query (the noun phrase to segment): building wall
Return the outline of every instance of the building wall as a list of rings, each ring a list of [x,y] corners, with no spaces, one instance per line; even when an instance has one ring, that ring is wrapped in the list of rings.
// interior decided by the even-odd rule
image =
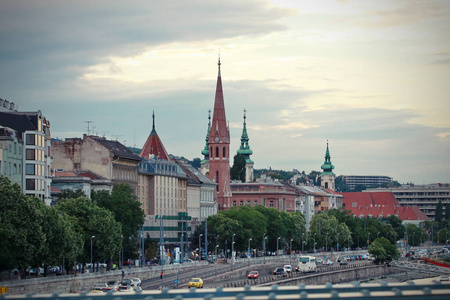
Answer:
[[[379,186],[383,184],[387,184],[392,183],[392,178],[387,176],[369,176],[349,175],[343,175],[342,178],[345,183],[350,189],[354,189],[357,185],[363,185],[367,187],[374,186]]]
[[[200,190],[200,186],[196,185],[188,185],[187,190],[187,211],[188,215],[192,217],[193,219],[198,220],[200,219],[200,194],[201,194]]]
[[[76,172],[80,171],[81,157],[81,138],[69,138],[64,141],[57,141],[55,140],[51,142],[53,162],[52,167],[54,170],[67,171],[72,171]]]
[[[47,186],[47,180],[46,176],[50,176],[47,173],[47,157],[46,136],[42,130],[42,122],[39,123],[39,131],[24,131],[23,136],[24,143],[23,152],[24,161],[23,168],[23,188],[25,194],[37,197],[43,200],[50,199],[50,191]],[[49,206],[51,201],[46,202]],[[46,193],[48,190],[48,196]]]
[[[22,166],[23,162],[23,153],[22,149],[23,145],[16,136],[11,140],[0,140],[0,174],[10,179],[12,183],[17,183],[22,189],[23,181],[23,170]]]
[[[214,198],[215,194],[215,185],[204,184],[201,186],[200,193],[200,217],[202,220],[207,218],[210,216],[217,214],[217,205]]]
[[[392,192],[392,193],[401,206],[405,206],[409,207],[416,206],[426,214],[429,218],[434,219],[435,217],[435,212],[437,204],[441,201],[441,202],[445,211],[445,205],[450,205],[450,184],[435,184],[437,185],[406,186],[395,188],[390,188],[368,189],[363,192]]]

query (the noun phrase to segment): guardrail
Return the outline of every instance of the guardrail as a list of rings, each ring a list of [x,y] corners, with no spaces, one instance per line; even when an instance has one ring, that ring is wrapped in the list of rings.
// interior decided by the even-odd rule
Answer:
[[[240,300],[245,298],[266,300],[271,299],[312,299],[335,298],[348,300],[371,299],[408,299],[417,300],[428,299],[445,300],[449,299],[450,293],[450,284],[443,284],[436,282],[433,284],[416,284],[412,283],[396,284],[351,284],[333,285],[329,284],[317,286],[308,286],[302,285],[286,287],[282,287],[275,285],[268,287],[251,287],[247,286],[242,288],[227,288],[179,290],[180,289],[168,289],[161,291],[153,291],[133,292],[125,293],[115,292],[101,293],[61,294],[10,295],[0,295],[0,299],[32,299],[36,300],[45,299],[74,300],[103,299],[123,300],[130,299],[189,299],[193,300],[200,299],[214,299],[218,300],[223,299]]]

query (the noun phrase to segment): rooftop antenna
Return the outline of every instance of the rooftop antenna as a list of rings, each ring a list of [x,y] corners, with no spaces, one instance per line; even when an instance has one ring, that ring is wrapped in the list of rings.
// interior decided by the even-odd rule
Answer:
[[[103,137],[105,137],[107,132],[109,131],[102,131],[103,133]]]
[[[111,135],[116,138],[114,139],[117,141],[120,139],[118,138],[124,135]]]
[[[90,134],[90,123],[93,123],[95,121],[83,121],[88,124],[87,125],[88,137]]]

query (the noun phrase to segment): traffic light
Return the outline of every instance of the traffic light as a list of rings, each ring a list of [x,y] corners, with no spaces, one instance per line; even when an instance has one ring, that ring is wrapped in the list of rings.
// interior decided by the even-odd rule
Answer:
[[[160,279],[163,279],[163,272],[161,272],[160,275]]]

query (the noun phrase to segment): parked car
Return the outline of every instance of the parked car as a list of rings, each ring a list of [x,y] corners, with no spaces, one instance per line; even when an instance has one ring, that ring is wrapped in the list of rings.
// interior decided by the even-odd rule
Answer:
[[[194,287],[197,288],[203,288],[203,280],[200,278],[192,278],[189,282],[188,284],[188,288]]]
[[[346,258],[340,258],[339,263],[341,265],[348,265],[348,262]]]
[[[258,279],[259,275],[258,271],[250,271],[248,275],[248,279]]]
[[[447,276],[441,276],[439,280],[442,281],[449,281],[449,277]]]
[[[106,282],[97,282],[93,287],[91,291],[95,290],[99,290],[104,292],[109,290],[111,289]]]
[[[326,260],[326,262],[325,260],[323,264],[328,265],[333,265],[333,261],[332,261],[329,259]]]
[[[316,260],[316,264],[323,264],[323,259],[321,258],[317,258]]]

